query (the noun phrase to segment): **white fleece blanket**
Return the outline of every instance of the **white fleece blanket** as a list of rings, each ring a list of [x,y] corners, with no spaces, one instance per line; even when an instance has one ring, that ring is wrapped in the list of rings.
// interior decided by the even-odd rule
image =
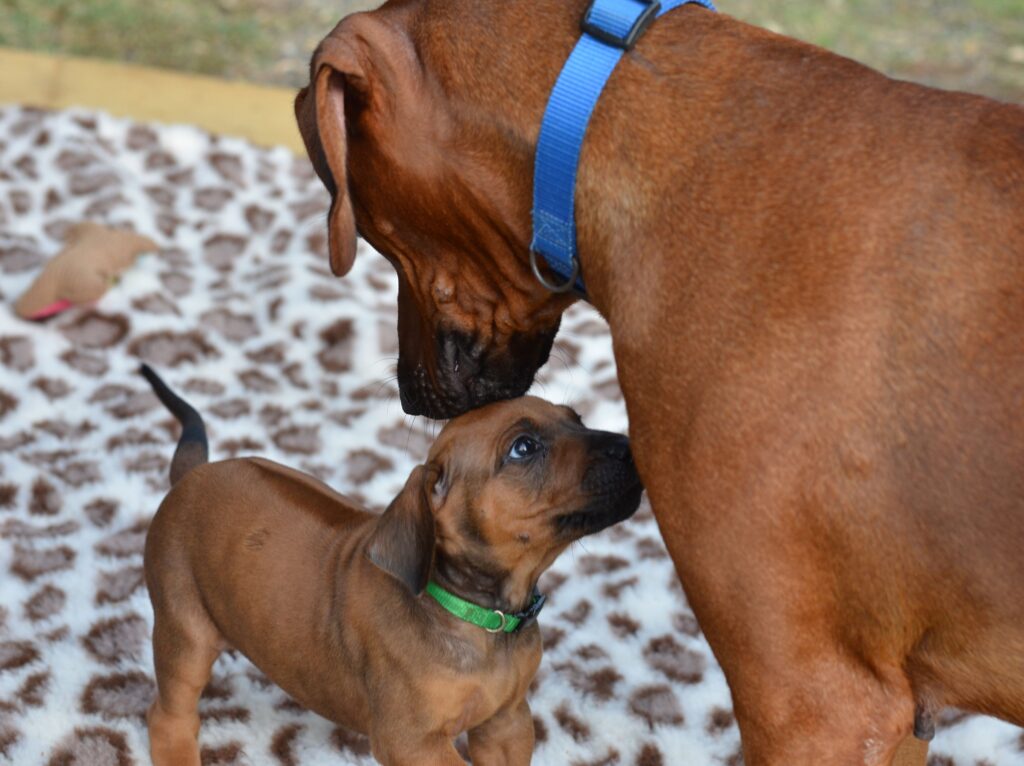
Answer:
[[[183,127],[148,126],[81,111],[51,113],[0,106],[0,763],[119,766],[149,762],[143,713],[153,693],[150,606],[140,574],[146,525],[164,493],[177,427],[134,372],[141,357],[151,363],[204,414],[210,432],[212,458],[255,453],[304,469],[373,507],[384,507],[425,452],[436,425],[402,416],[392,375],[396,353],[395,276],[386,262],[363,245],[353,273],[341,281],[329,275],[324,251],[326,194],[304,158]],[[541,618],[547,652],[530,696],[538,736],[535,763],[639,766],[740,764],[739,740],[725,681],[683,597],[649,509],[578,546],[559,559],[543,583],[551,598]],[[223,655],[202,703],[201,743],[206,764],[369,764],[366,741],[299,707],[241,656]],[[67,224],[85,219],[133,228],[159,241],[161,252],[142,258],[96,307],[71,311],[43,325],[20,322],[9,308],[43,263],[58,250]],[[533,391],[577,408],[591,426],[623,431],[627,425],[605,325],[593,311],[579,306],[568,313],[554,355]],[[984,716],[945,716],[932,750],[936,765],[1024,764],[1022,731]]]

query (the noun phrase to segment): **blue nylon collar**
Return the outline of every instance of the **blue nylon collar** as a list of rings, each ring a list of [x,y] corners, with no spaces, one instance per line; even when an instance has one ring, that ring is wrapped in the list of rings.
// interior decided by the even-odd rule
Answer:
[[[580,25],[584,32],[569,56],[550,95],[542,120],[535,157],[532,223],[531,260],[540,254],[552,270],[564,280],[565,291],[572,289],[585,296],[585,289],[577,259],[574,201],[577,170],[584,136],[592,113],[607,81],[622,56],[636,41],[650,22],[668,11],[685,4],[695,3],[714,11],[712,0],[663,0],[660,4],[646,0],[593,0]],[[534,260],[534,271],[541,277]]]

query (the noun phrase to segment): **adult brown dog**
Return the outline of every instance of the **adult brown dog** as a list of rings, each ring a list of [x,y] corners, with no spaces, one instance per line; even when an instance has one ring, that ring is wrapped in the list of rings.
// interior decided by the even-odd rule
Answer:
[[[583,148],[576,198],[579,251],[589,299],[610,325],[637,463],[687,596],[731,686],[748,764],[886,763],[916,717],[922,734],[930,712],[950,704],[1024,724],[1024,188],[1024,109],[986,99],[894,81],[849,60],[691,5],[660,17],[616,68],[597,107]],[[345,19],[320,45],[295,110],[313,165],[334,196],[329,217],[331,265],[341,275],[353,260],[357,231],[394,264],[399,275],[400,385],[406,411],[440,417],[522,391],[545,360],[562,311],[573,300],[541,289],[528,267],[533,156],[547,94],[578,35],[585,0],[406,0]]]
[[[430,450],[427,466],[417,467],[384,515],[369,514],[311,477],[263,459],[237,459],[207,464],[205,431],[200,416],[147,368],[142,368],[157,394],[185,426],[171,469],[174,485],[150,525],[145,548],[145,575],[155,614],[153,644],[158,693],[148,715],[151,752],[155,766],[199,766],[197,704],[215,658],[229,645],[241,651],[296,700],[321,715],[369,735],[374,757],[386,764],[463,766],[451,740],[465,730],[474,764],[512,766],[530,763],[535,731],[525,695],[542,657],[537,624],[526,615],[514,632],[501,632],[506,616],[491,631],[459,619],[422,592],[429,579],[462,598],[512,617],[531,606],[539,576],[570,542],[630,516],[637,508],[642,490],[625,436],[586,429],[572,410],[529,397],[480,409],[448,424]]]

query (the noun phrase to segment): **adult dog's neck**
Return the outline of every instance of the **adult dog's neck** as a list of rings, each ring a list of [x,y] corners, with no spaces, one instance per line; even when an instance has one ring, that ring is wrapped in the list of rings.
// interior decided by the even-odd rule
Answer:
[[[665,198],[651,191],[672,186],[699,186],[699,179],[684,177],[707,149],[706,124],[707,102],[719,95],[706,85],[744,36],[721,32],[735,28],[760,31],[696,6],[684,6],[662,16],[648,29],[640,45],[623,57],[600,99],[586,134],[576,186],[577,238],[590,301],[606,316],[612,301],[610,290],[618,266],[611,259],[634,257],[631,246],[653,216],[672,215],[682,220],[697,211],[653,209],[652,205]],[[502,274],[507,278],[525,277],[524,290],[537,288],[527,264],[532,236],[533,166],[541,119],[556,79],[580,34],[579,24],[586,7],[586,0],[514,0],[504,3],[456,3],[460,7],[447,13],[426,12],[418,29],[418,47],[427,67],[440,82],[459,132],[461,152],[452,152],[452,163],[469,158],[462,183],[486,203],[488,219],[502,222],[502,236],[490,238],[521,260],[522,270]],[[450,13],[458,13],[460,33],[456,39],[442,33]],[[562,311],[570,299],[549,295],[548,305]],[[652,162],[652,149],[664,157]]]

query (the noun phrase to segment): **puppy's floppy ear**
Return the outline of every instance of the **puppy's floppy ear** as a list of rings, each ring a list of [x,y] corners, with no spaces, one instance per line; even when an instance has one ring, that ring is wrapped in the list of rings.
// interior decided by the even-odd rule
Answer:
[[[439,507],[445,503],[451,487],[451,476],[436,464],[432,464],[431,469],[436,472],[436,478],[432,484],[430,495],[432,502],[435,507]]]
[[[313,59],[310,85],[300,91],[296,97],[294,106],[299,128],[308,154],[315,170],[333,197],[328,218],[328,234],[330,265],[334,275],[343,276],[351,269],[357,247],[354,214],[347,182],[347,139],[345,113],[346,89],[365,87],[365,73],[350,38],[329,37],[322,42]]]
[[[399,580],[414,594],[419,594],[426,587],[433,560],[435,541],[435,525],[428,498],[437,473],[421,465],[416,467],[410,475],[403,489],[377,521],[368,543],[367,554],[373,563]]]

